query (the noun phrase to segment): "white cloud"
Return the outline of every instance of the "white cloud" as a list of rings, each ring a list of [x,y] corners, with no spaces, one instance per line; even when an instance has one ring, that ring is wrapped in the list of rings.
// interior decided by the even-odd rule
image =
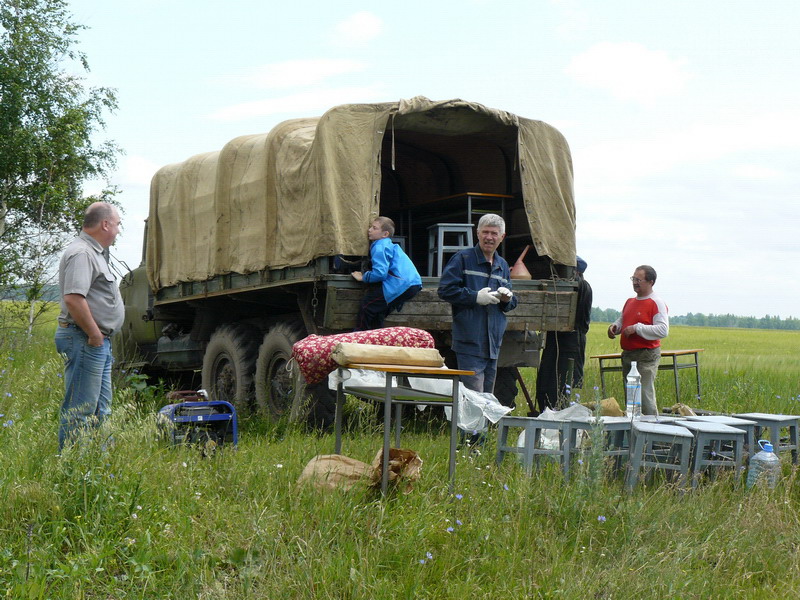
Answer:
[[[380,100],[384,92],[377,86],[367,86],[363,87],[350,87],[318,89],[285,96],[237,104],[225,107],[209,115],[211,119],[223,121],[233,121],[284,113],[291,113],[295,116],[315,116],[336,105],[349,103],[372,102]]]
[[[590,26],[590,19],[588,15],[585,11],[573,9],[565,9],[561,16],[561,23],[555,29],[558,36],[564,39],[571,39],[587,31]]]
[[[367,11],[361,11],[354,14],[335,25],[331,40],[334,45],[342,47],[360,47],[367,44],[381,34],[383,27],[383,22],[379,17],[372,13]]]
[[[328,78],[338,75],[361,72],[365,69],[366,64],[359,61],[344,59],[300,59],[265,65],[258,68],[246,78],[247,82],[259,88],[278,89],[319,84]]]
[[[690,76],[685,69],[686,59],[673,59],[666,52],[649,49],[639,43],[627,42],[616,43],[602,42],[593,46],[583,53],[574,57],[565,70],[567,74],[583,85],[604,90],[621,100],[650,104],[664,96],[675,95],[683,89]]]
[[[698,164],[712,161],[740,152],[800,148],[800,111],[757,115],[735,114],[720,114],[716,122],[704,122],[691,125],[683,129],[654,134],[647,137],[609,140],[574,151],[577,177],[584,185],[606,185],[610,182],[627,182],[639,178],[669,171],[679,164]]]
[[[781,171],[764,165],[746,164],[748,165],[741,165],[733,170],[733,175],[740,178],[758,180],[769,180],[782,178],[785,174]]]
[[[133,155],[124,157],[119,174],[119,183],[124,186],[140,186],[149,187],[152,178],[155,173],[161,166],[143,156]]]

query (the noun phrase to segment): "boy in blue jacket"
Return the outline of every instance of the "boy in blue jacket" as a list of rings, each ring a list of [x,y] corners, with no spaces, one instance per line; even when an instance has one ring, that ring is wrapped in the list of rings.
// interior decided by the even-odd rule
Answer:
[[[361,302],[357,323],[356,331],[382,328],[385,317],[393,310],[400,311],[404,302],[416,295],[422,288],[420,275],[410,259],[398,245],[393,243],[390,239],[395,230],[394,222],[388,217],[379,216],[372,223],[368,230],[368,238],[371,242],[370,255],[372,266],[370,271],[362,272],[356,271],[351,274],[357,280],[371,284]]]

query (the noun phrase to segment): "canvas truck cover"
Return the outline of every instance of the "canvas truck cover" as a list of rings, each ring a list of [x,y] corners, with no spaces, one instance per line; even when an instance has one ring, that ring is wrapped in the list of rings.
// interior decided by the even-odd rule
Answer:
[[[183,282],[200,281],[231,272],[246,274],[265,269],[305,265],[320,256],[368,254],[367,226],[379,212],[381,183],[381,152],[384,136],[391,136],[393,127],[443,135],[490,134],[493,128],[517,128],[516,152],[526,214],[537,253],[565,265],[575,265],[575,219],[571,160],[568,146],[561,133],[544,123],[461,100],[433,101],[418,97],[391,103],[341,105],[330,110],[321,117],[284,121],[267,133],[236,137],[219,151],[201,154],[160,169],[152,179],[147,244],[147,273],[152,288],[156,290]]]

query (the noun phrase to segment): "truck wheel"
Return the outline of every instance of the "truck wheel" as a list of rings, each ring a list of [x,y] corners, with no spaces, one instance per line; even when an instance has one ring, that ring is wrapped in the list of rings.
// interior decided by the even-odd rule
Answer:
[[[209,394],[210,399],[230,402],[239,413],[246,414],[250,407],[253,389],[253,377],[257,346],[255,330],[240,324],[226,324],[213,333],[205,351],[202,370],[202,386]]]
[[[513,408],[516,406],[515,399],[518,392],[517,387],[517,383],[514,371],[515,367],[499,367],[497,371],[494,390],[494,394],[502,405]]]
[[[296,421],[305,415],[294,415],[293,403],[298,403],[305,394],[305,386],[296,367],[290,371],[286,369],[291,357],[293,344],[303,337],[299,325],[292,323],[281,323],[272,327],[265,336],[259,349],[255,367],[256,393],[256,403],[261,414],[274,420],[287,416]]]

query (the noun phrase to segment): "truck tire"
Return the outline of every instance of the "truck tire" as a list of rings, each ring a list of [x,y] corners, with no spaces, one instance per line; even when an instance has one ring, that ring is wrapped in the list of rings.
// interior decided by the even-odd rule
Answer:
[[[517,367],[498,367],[497,372],[494,390],[494,394],[502,405],[513,408],[516,408],[515,398],[518,392],[516,377],[514,371]]]
[[[202,370],[202,386],[209,394],[210,399],[230,402],[239,414],[247,414],[251,406],[253,391],[253,378],[257,348],[257,335],[255,330],[241,324],[226,324],[217,329],[212,335],[205,351]]]
[[[298,367],[287,371],[291,358],[293,344],[304,336],[300,324],[293,323],[279,323],[270,328],[259,348],[255,366],[255,393],[257,406],[261,415],[273,420],[288,417],[292,420],[300,420],[306,416],[294,414],[293,404],[302,405],[301,399],[305,393],[305,385],[300,376]]]

